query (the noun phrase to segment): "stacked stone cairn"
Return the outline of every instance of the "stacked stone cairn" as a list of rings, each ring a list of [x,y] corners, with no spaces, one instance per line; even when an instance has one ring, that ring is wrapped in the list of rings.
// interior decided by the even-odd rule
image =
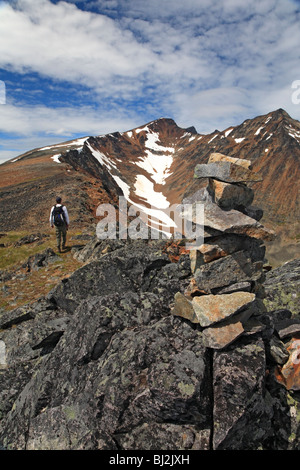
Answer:
[[[198,164],[195,169],[195,178],[208,178],[208,185],[182,201],[183,204],[204,204],[203,244],[189,251],[192,275],[189,286],[184,292],[176,292],[172,311],[173,315],[182,317],[201,326],[205,346],[214,349],[221,349],[232,343],[242,335],[258,331],[261,325],[259,318],[266,310],[263,303],[264,293],[263,285],[264,277],[265,247],[264,242],[274,239],[274,234],[259,222],[262,216],[262,211],[251,206],[254,196],[253,190],[246,184],[262,180],[252,169],[250,161],[226,156],[219,153],[212,153],[207,164]],[[194,214],[189,219],[195,223]]]

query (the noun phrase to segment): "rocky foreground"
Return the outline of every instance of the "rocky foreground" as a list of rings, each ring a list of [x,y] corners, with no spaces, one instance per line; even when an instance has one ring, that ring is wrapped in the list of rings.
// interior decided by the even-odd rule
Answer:
[[[244,162],[226,160],[223,166],[223,156],[215,156],[208,166],[196,169],[197,177],[209,177],[209,186],[194,196],[193,203],[204,201],[207,224],[204,235],[204,242],[197,250],[186,251],[184,240],[176,243],[164,240],[93,240],[75,254],[84,264],[68,278],[59,283],[47,296],[32,304],[2,314],[0,318],[1,410],[0,445],[5,449],[48,450],[64,449],[133,450],[257,450],[300,449],[299,403],[300,377],[298,360],[300,337],[300,319],[297,289],[299,285],[299,261],[280,271],[264,271],[264,240],[272,235],[259,222],[260,212],[251,207],[252,196],[245,184],[244,178],[252,178],[250,169],[242,170]],[[278,284],[293,298],[293,304],[278,305]]]
[[[225,348],[215,350],[204,345],[204,327],[172,314],[175,296],[186,291],[192,278],[189,255],[182,254],[178,262],[171,262],[169,249],[165,241],[141,241],[91,242],[80,254],[88,261],[70,277],[56,287],[47,298],[1,316],[1,344],[5,343],[5,357],[2,349],[1,392],[1,446],[8,449],[256,449],[300,449],[298,387],[287,389],[277,377],[276,372],[289,358],[286,348],[295,332],[282,332],[282,322],[293,319],[294,325],[300,317],[285,309],[254,314],[255,325]]]

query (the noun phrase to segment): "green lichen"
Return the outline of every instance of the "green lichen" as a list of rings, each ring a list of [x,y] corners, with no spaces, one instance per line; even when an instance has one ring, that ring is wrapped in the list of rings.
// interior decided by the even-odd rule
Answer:
[[[193,395],[195,392],[195,386],[192,384],[186,384],[182,382],[181,381],[178,385],[178,387],[183,396],[189,397],[193,396]]]
[[[292,407],[294,412],[293,414],[295,418],[297,423],[300,423],[300,404],[289,394],[287,394],[287,403],[291,409]]]
[[[288,286],[280,284],[273,285],[272,288],[267,288],[266,290],[267,296],[264,300],[264,304],[268,310],[274,310],[278,309],[285,308],[289,309],[292,313],[297,313],[298,309],[300,296],[299,295],[298,288],[295,284],[290,282]]]
[[[64,409],[65,414],[68,421],[73,420],[76,418],[76,411],[74,407],[70,406]]]

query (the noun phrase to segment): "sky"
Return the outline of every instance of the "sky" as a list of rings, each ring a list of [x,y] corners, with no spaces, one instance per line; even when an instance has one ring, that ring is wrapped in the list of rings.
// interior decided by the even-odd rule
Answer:
[[[205,134],[239,124],[246,120],[283,107],[294,119],[300,120],[300,0],[132,0],[59,1],[55,0],[0,0],[0,164],[31,149],[86,136],[128,131],[162,117],[173,119],[182,128],[194,126],[199,134]]]

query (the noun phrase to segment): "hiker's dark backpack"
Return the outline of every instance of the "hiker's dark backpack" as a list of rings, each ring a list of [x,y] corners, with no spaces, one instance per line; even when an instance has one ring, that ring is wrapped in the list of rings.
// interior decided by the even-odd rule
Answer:
[[[63,209],[63,206],[54,206],[53,211],[53,217],[54,225],[57,226],[61,226],[64,224],[65,220]]]

